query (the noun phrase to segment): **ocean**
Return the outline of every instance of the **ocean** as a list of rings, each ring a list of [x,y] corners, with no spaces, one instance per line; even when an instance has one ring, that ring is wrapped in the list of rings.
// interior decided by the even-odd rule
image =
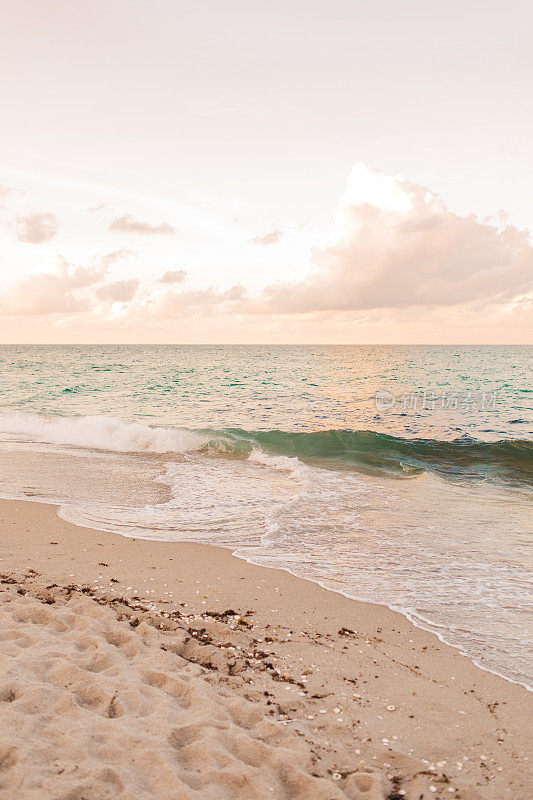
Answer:
[[[138,538],[211,543],[231,548],[238,556],[258,564],[286,569],[351,597],[388,605],[459,649],[479,665],[531,688],[531,505],[533,481],[532,347],[504,346],[136,346],[6,346],[0,346],[0,496],[59,504],[61,517],[71,522]]]

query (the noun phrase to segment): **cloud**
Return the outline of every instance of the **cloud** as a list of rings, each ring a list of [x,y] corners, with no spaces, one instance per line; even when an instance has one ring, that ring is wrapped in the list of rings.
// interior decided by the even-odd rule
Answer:
[[[123,259],[131,257],[137,256],[137,252],[126,248],[121,248],[121,249],[113,251],[107,254],[101,258],[101,262],[106,268],[110,266],[117,261]]]
[[[11,194],[15,193],[15,189],[11,187],[4,185],[0,185],[0,208],[4,207],[6,198]]]
[[[42,212],[38,212],[25,216],[16,217],[16,234],[19,241],[24,243],[41,244],[48,242],[55,236],[59,228],[59,224],[57,219],[52,213]]]
[[[3,293],[0,303],[0,315],[7,316],[30,315],[44,315],[76,312],[87,309],[90,305],[89,296],[80,291],[99,283],[104,278],[106,270],[105,266],[89,267],[74,267],[61,257],[59,267],[56,273],[40,273],[27,276],[9,291]]]
[[[185,282],[187,275],[186,271],[182,270],[167,270],[159,279],[159,283],[167,283],[171,284]]]
[[[255,245],[266,246],[278,243],[283,236],[283,232],[279,229],[275,229],[270,232],[263,235],[259,235],[251,238],[247,241]]]
[[[260,287],[247,290],[242,284],[225,288],[207,283],[191,290],[182,269],[153,270],[155,254],[145,258],[126,246],[101,255],[86,266],[75,266],[62,259],[55,273],[36,272],[0,293],[0,314],[10,318],[1,323],[18,331],[21,327],[20,315],[29,315],[23,332],[40,329],[45,339],[55,325],[62,334],[91,329],[102,341],[110,330],[128,331],[132,339],[156,337],[204,341],[208,330],[218,331],[224,340],[301,341],[467,341],[524,340],[531,303],[528,298],[533,272],[533,250],[528,232],[512,226],[503,212],[490,219],[454,214],[437,194],[398,176],[390,176],[360,164],[355,167],[339,205],[330,237],[312,249],[306,277],[274,283],[267,276]],[[252,253],[241,239],[241,254],[279,262],[279,248]],[[266,247],[284,236],[279,230],[255,238],[255,243]],[[220,275],[224,287],[231,272],[231,256],[221,262]],[[125,227],[138,226],[159,229],[124,216]],[[127,264],[114,265],[125,258],[135,258],[136,272]]]
[[[173,226],[166,222],[156,225],[152,225],[146,222],[136,220],[131,214],[126,214],[121,217],[117,218],[110,223],[108,230],[113,231],[132,233],[143,235],[172,234],[176,232]]]
[[[260,306],[263,311],[278,313],[357,310],[419,306],[451,306],[469,302],[505,302],[531,289],[533,270],[533,250],[528,232],[508,225],[503,216],[496,220],[481,220],[473,214],[460,216],[450,211],[442,199],[425,187],[413,184],[401,177],[389,175],[357,163],[352,172],[346,192],[338,209],[336,232],[329,243],[313,251],[311,271],[303,281],[278,283],[265,288]]]
[[[138,279],[131,279],[105,283],[96,289],[95,294],[99,300],[115,302],[127,302],[133,299],[137,291],[139,284]]]
[[[154,316],[158,318],[179,318],[189,316],[195,316],[234,313],[236,308],[246,303],[247,298],[245,286],[236,285],[226,290],[221,290],[211,287],[206,289],[196,290],[177,291],[173,289],[169,289],[156,299],[152,299],[146,310],[149,316]]]
[[[57,270],[53,273],[44,272],[28,275],[3,293],[0,302],[0,316],[69,314],[99,310],[99,302],[129,302],[136,296],[140,282],[137,278],[104,282],[111,266],[121,259],[136,255],[135,251],[123,248],[93,259],[93,263],[90,267],[76,266],[68,263],[64,257],[60,256]]]

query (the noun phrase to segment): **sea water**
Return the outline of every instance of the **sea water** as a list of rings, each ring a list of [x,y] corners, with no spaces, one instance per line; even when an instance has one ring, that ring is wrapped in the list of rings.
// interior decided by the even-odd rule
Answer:
[[[60,504],[60,516],[75,523],[138,538],[204,542],[230,547],[237,555],[258,564],[281,567],[347,595],[388,605],[457,647],[483,667],[530,686],[531,682],[531,504],[533,477],[531,347],[374,346],[71,346],[0,346],[0,495]]]

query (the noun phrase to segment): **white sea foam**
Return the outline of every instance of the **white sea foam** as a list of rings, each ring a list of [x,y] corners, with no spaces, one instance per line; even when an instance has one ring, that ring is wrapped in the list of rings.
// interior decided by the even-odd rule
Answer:
[[[254,447],[248,457],[249,461],[269,467],[276,470],[287,471],[295,474],[306,467],[296,457],[291,457],[280,455],[271,455],[264,452],[261,448]]]
[[[265,452],[241,431],[201,433],[173,427],[155,427],[104,416],[68,417],[8,413],[0,416],[0,436],[3,474],[0,495],[61,503],[60,516],[74,523],[137,538],[170,541],[200,541],[226,546],[249,561],[287,570],[350,596],[389,605],[465,652],[480,665],[522,683],[528,683],[527,648],[522,631],[527,619],[524,599],[529,591],[525,571],[526,530],[520,495],[492,485],[458,486],[426,473],[422,481],[396,481],[304,464],[297,458]],[[56,444],[55,458],[44,458],[32,441]],[[134,458],[135,453],[164,454],[165,458]],[[167,485],[169,492],[154,491],[153,481]],[[64,453],[65,444],[79,448]],[[13,448],[13,459],[4,458]],[[505,542],[505,559],[500,555]]]
[[[38,415],[17,413],[0,415],[0,433],[28,438],[33,441],[115,452],[163,453],[176,453],[200,450],[208,446],[209,440],[204,434],[177,428],[154,427],[134,422],[129,423],[114,417],[100,415],[71,418],[67,417],[45,417]]]

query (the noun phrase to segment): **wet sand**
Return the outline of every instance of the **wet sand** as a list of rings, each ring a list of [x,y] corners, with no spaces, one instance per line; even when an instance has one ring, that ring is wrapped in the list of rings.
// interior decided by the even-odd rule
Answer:
[[[54,505],[0,500],[0,798],[72,800],[211,798],[215,800],[377,798],[482,798],[528,800],[533,794],[533,779],[527,753],[533,733],[530,692],[476,667],[465,656],[385,607],[351,600],[284,572],[250,565],[224,549],[200,545],[136,540],[74,526],[59,519]]]

